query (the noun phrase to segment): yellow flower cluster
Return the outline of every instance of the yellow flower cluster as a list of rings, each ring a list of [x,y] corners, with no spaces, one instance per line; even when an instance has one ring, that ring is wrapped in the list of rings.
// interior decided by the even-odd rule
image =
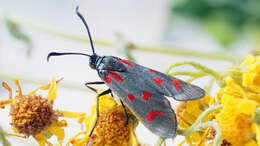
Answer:
[[[243,146],[255,146],[260,145],[260,123],[256,123],[258,117],[256,117],[255,111],[260,105],[260,56],[255,57],[251,55],[248,55],[241,65],[238,66],[240,73],[235,76],[225,76],[225,86],[219,90],[215,97],[211,97],[207,95],[203,98],[198,100],[190,101],[182,103],[178,106],[177,113],[178,120],[180,128],[185,129],[192,125],[201,113],[207,108],[209,108],[213,105],[222,105],[222,109],[216,112],[212,113],[203,119],[204,122],[209,120],[217,122],[221,130],[222,134],[222,145]],[[195,142],[198,145],[210,144],[209,140],[213,139],[215,134],[214,132],[215,130],[209,128],[203,132],[203,131],[194,132],[190,135],[185,137],[185,139],[180,145],[187,143],[192,146]],[[235,81],[235,79],[241,79],[242,83],[243,84],[239,84],[239,81]]]

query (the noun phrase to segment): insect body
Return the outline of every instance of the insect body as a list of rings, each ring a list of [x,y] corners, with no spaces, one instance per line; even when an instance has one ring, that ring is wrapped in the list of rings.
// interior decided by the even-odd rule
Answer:
[[[90,67],[96,70],[99,76],[104,82],[91,82],[86,84],[102,84],[104,83],[110,88],[99,95],[99,96],[111,93],[113,91],[120,99],[122,105],[126,104],[127,106],[144,125],[151,131],[155,134],[161,137],[168,138],[173,138],[176,132],[177,122],[175,114],[171,107],[170,103],[166,97],[171,97],[179,101],[184,101],[197,99],[203,97],[205,93],[204,90],[194,85],[185,82],[176,78],[167,75],[146,67],[139,65],[135,63],[112,56],[99,56],[95,53],[92,41],[87,24],[84,19],[82,15],[78,11],[78,7],[76,10],[77,14],[82,20],[86,27],[87,28],[90,41],[92,48],[93,55],[84,54],[80,53],[61,53],[53,52],[48,55],[48,60],[50,56],[71,55],[84,55],[90,57],[89,62]],[[99,98],[97,98],[97,118],[99,115],[98,104]],[[126,114],[127,119],[126,123],[127,125],[128,117],[127,112]],[[91,132],[92,135],[94,127]]]

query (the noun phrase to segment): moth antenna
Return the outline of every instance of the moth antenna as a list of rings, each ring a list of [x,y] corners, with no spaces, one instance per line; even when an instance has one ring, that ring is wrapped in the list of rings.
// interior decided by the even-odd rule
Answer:
[[[94,46],[93,43],[89,28],[86,21],[85,20],[85,19],[81,14],[79,11],[79,6],[77,6],[76,9],[76,13],[80,18],[84,24],[87,30],[90,41],[91,46],[93,54],[95,54]]]
[[[69,55],[81,55],[90,57],[90,55],[82,53],[60,53],[56,52],[52,52],[48,54],[47,58],[47,62],[49,62],[50,57],[55,56]]]

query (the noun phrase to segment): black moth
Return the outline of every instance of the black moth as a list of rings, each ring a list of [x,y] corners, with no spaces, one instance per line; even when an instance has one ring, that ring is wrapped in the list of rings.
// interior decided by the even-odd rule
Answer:
[[[47,61],[51,56],[70,55],[83,55],[89,57],[89,64],[91,68],[96,70],[99,76],[103,81],[92,82],[86,83],[87,86],[91,84],[105,84],[110,88],[97,96],[97,119],[98,121],[99,113],[98,105],[100,96],[114,92],[120,99],[122,105],[125,110],[124,103],[134,114],[150,131],[159,136],[165,138],[173,138],[176,132],[177,126],[176,116],[166,96],[171,97],[178,101],[184,101],[197,99],[203,97],[205,94],[204,90],[197,86],[185,82],[179,79],[175,78],[154,70],[129,61],[112,56],[98,56],[95,52],[88,26],[84,18],[79,12],[77,6],[76,13],[84,23],[88,33],[93,54],[91,55],[80,53],[62,53],[52,52],[48,54]],[[125,109],[126,119],[126,125],[128,122],[128,115]],[[97,121],[96,122],[90,134],[92,134],[96,125]]]

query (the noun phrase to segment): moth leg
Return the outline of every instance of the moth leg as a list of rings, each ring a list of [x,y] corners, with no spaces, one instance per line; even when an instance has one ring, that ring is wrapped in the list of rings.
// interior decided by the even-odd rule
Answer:
[[[124,110],[126,117],[126,121],[124,126],[126,127],[128,124],[129,117],[125,106],[122,100],[120,98],[120,102]]]
[[[114,98],[112,91],[111,93],[110,93],[113,98]]]
[[[89,138],[91,136],[96,126],[99,116],[99,97],[107,94],[111,93],[111,89],[107,89],[109,90],[106,90],[103,92],[99,94],[98,94],[97,98],[96,111],[96,117],[97,117],[94,125],[89,135]]]
[[[97,93],[97,90],[94,88],[88,85],[97,85],[106,84],[102,81],[95,81],[93,82],[86,82],[85,85],[86,87],[93,91]]]

